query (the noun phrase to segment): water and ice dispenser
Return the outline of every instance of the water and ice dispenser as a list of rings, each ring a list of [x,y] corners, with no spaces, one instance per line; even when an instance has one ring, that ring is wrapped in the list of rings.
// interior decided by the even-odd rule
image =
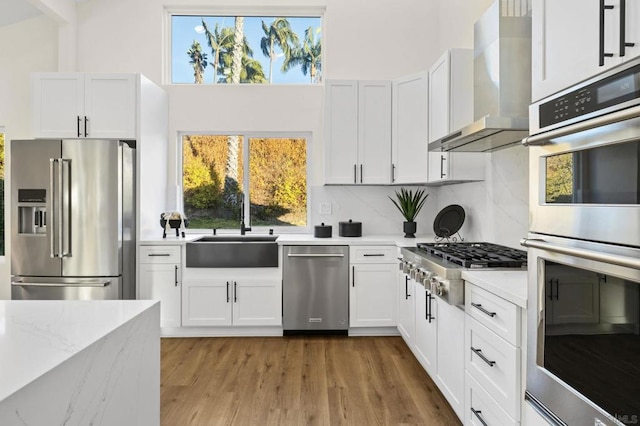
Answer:
[[[18,189],[18,224],[19,228],[18,232],[21,234],[46,234],[47,215],[46,200],[46,189]]]

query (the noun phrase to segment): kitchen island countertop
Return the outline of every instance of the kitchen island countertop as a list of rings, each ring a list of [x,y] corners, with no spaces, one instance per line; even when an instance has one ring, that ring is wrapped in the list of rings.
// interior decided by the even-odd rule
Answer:
[[[134,417],[145,416],[139,424],[155,424],[154,419],[145,417],[159,406],[159,374],[159,302],[149,300],[65,301],[62,300],[0,301],[0,414],[0,424],[50,424],[61,424],[67,421],[74,424],[103,424],[106,419],[117,420],[137,412]],[[113,413],[113,409],[122,410],[122,414]]]

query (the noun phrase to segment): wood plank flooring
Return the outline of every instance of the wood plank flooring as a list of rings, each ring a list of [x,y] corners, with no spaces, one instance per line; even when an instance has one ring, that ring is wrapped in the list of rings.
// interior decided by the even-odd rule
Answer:
[[[192,425],[461,425],[460,421],[437,388],[400,337],[294,336],[296,337],[166,338],[161,341],[161,422],[163,426]]]

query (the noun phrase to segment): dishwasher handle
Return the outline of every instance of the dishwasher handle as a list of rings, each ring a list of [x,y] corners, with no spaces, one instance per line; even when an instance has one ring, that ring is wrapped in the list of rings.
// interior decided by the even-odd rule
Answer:
[[[294,253],[290,253],[286,256],[291,257],[342,257],[346,256],[342,253]]]

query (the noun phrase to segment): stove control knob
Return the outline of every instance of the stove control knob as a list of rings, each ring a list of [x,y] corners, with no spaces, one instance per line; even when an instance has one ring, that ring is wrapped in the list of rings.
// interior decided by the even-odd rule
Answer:
[[[423,269],[421,277],[422,283],[422,284],[426,287],[430,285],[431,278],[433,277],[434,273],[430,271],[424,270]]]

